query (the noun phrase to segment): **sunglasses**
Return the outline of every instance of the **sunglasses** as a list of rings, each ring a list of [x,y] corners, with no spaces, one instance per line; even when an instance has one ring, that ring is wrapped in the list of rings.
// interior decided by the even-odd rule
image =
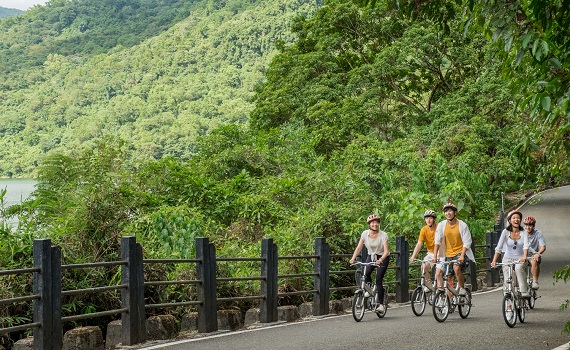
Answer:
[[[513,250],[516,250],[517,249],[517,245],[518,241],[513,241],[514,243]]]

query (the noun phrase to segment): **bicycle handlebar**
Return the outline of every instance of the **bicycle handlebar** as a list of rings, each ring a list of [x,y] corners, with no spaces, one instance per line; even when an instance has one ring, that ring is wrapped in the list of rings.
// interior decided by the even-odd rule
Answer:
[[[356,265],[371,266],[381,266],[375,263],[376,262],[371,262],[365,263],[358,261],[354,261],[356,262],[350,265],[352,266]]]
[[[519,261],[514,261],[516,262],[511,262],[503,263],[505,262],[496,263],[494,267],[491,268],[495,268],[499,266],[510,266],[519,264],[523,264],[523,263]]]
[[[454,263],[459,263],[459,261],[457,260],[451,260],[447,261],[438,261],[438,263],[440,263],[444,265],[448,265]]]

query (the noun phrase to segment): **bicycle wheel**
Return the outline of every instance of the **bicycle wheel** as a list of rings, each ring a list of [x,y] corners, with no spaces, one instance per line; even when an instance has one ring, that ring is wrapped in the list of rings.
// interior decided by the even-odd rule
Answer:
[[[530,298],[528,300],[528,304],[530,309],[534,309],[536,300],[537,298],[537,293],[535,289],[530,289],[529,294],[530,294]]]
[[[424,291],[422,286],[418,286],[413,292],[412,295],[411,305],[413,313],[417,316],[421,316],[424,312],[426,307],[426,295]]]
[[[458,307],[460,316],[464,319],[468,317],[472,304],[472,297],[471,293],[469,289],[466,289],[466,296],[460,298],[460,303]]]
[[[364,295],[362,291],[359,291],[355,293],[355,294],[352,301],[352,311],[353,317],[355,321],[360,322],[363,318],[366,307],[367,298]]]
[[[446,291],[440,290],[435,294],[433,306],[433,314],[435,319],[439,322],[444,322],[449,315],[449,311],[450,301],[448,297]]]
[[[380,318],[384,318],[387,312],[388,306],[388,299],[387,290],[388,289],[384,288],[384,296],[383,301],[384,309],[384,313],[376,313],[376,315]]]
[[[510,294],[506,294],[503,299],[503,304],[502,308],[504,319],[506,323],[510,328],[514,327],[516,323],[517,317],[515,310],[515,304],[511,295]]]
[[[526,301],[523,299],[521,298],[520,297],[516,303],[517,305],[517,315],[520,322],[523,323],[525,322],[526,310]]]

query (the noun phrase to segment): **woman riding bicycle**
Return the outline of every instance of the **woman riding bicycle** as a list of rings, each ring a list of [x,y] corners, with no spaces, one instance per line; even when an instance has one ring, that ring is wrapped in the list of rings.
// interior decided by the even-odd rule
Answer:
[[[377,291],[376,300],[379,304],[375,311],[381,314],[385,313],[385,305],[381,304],[384,299],[383,279],[387,269],[390,260],[389,253],[388,237],[387,234],[379,229],[379,224],[380,218],[374,214],[372,214],[366,219],[369,225],[369,229],[362,232],[360,239],[350,261],[352,265],[361,251],[363,246],[366,246],[368,254],[365,262],[375,261],[377,265],[376,270],[375,282],[377,287]],[[374,269],[374,266],[366,266],[364,272],[366,278],[366,282],[371,283],[371,274]]]
[[[524,264],[527,258],[529,243],[528,245],[528,235],[526,231],[521,228],[521,221],[523,217],[522,213],[516,209],[507,214],[507,218],[508,226],[502,232],[498,243],[496,247],[494,256],[490,266],[494,267],[501,253],[504,253],[503,260],[504,263],[521,262],[514,267],[522,297],[528,297],[529,295],[526,283],[525,264]],[[512,267],[509,266],[503,266],[504,277],[508,273],[504,270]]]

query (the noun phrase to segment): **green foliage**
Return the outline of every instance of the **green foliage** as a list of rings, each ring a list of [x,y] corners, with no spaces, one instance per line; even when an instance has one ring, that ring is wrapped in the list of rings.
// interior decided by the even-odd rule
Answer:
[[[275,51],[274,42],[278,39],[290,43],[295,36],[288,31],[291,18],[298,15],[310,15],[320,4],[320,0],[305,0],[268,2],[259,0],[218,2],[202,1],[165,1],[131,0],[119,3],[108,0],[94,3],[87,1],[52,1],[48,6],[35,8],[17,19],[0,20],[0,55],[10,72],[0,71],[0,117],[7,122],[0,125],[0,176],[36,176],[37,166],[48,153],[69,154],[69,150],[89,148],[109,135],[124,139],[132,150],[130,157],[136,162],[170,156],[188,160],[197,151],[196,138],[221,125],[230,123],[245,124],[252,107],[253,88],[263,80],[263,73]],[[85,21],[89,28],[82,32],[77,28]],[[69,24],[63,24],[61,17],[72,16]]]

